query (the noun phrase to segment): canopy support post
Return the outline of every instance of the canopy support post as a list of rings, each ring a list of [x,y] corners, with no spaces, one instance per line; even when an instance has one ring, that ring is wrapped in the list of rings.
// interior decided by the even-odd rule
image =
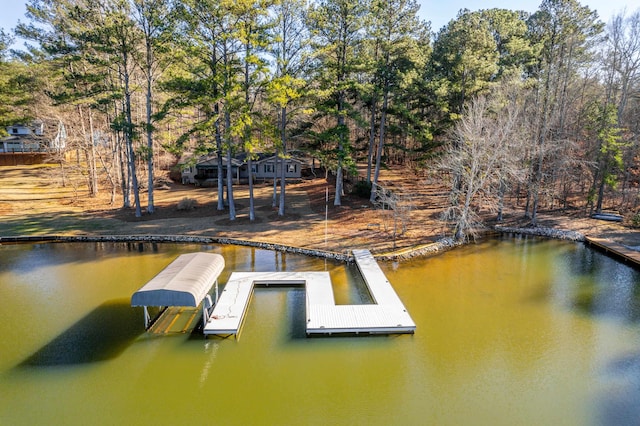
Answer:
[[[143,306],[144,314],[144,320],[145,330],[148,329],[150,320],[150,316],[148,311],[147,306]]]
[[[210,316],[211,312],[213,309],[214,303],[213,303],[210,295],[207,295],[204,300],[203,303],[203,328],[206,326]]]

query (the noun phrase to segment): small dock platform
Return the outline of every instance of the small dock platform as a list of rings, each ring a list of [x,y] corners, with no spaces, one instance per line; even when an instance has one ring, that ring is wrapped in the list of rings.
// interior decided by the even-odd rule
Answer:
[[[630,263],[636,267],[640,267],[640,252],[631,249],[623,245],[607,239],[591,237],[585,237],[587,243],[613,256]]]
[[[359,268],[375,304],[361,305],[336,305],[329,272],[233,272],[203,329],[204,335],[238,335],[240,331],[255,286],[304,286],[306,293],[306,335],[357,334],[393,334],[414,333],[416,328],[415,324],[376,261],[368,250],[355,250],[354,255]]]

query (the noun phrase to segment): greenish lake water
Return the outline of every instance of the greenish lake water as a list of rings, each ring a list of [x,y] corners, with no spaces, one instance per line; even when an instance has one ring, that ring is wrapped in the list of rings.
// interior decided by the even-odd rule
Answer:
[[[130,307],[130,295],[181,253],[201,250],[223,254],[226,264],[222,285],[232,271],[330,271],[338,304],[368,303],[368,295],[354,266],[251,248],[160,244],[37,244],[0,246],[0,425],[123,425],[128,424],[293,425],[639,425],[640,419],[640,273],[581,244],[526,238],[504,238],[460,248],[435,257],[381,265],[418,327],[415,335],[306,338],[304,331],[304,290],[300,288],[272,288],[256,290],[239,340],[203,336],[196,332],[181,332],[184,319],[193,317],[191,310],[181,312],[174,323],[151,334],[143,330],[142,309]]]

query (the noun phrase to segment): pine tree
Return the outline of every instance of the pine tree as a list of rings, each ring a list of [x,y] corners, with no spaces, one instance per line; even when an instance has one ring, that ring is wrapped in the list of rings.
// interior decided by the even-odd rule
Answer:
[[[375,189],[378,182],[387,126],[387,116],[393,95],[402,90],[403,86],[410,85],[416,71],[420,66],[424,66],[420,42],[428,31],[428,27],[418,19],[417,14],[419,7],[414,0],[374,0],[370,11],[372,23],[370,27],[371,37],[375,45],[374,68],[375,75],[371,113],[372,123],[375,123],[377,101],[375,93],[381,98],[381,102],[378,145],[375,151],[375,165],[370,200],[374,201],[376,197]],[[371,144],[369,153],[373,150]]]
[[[276,20],[271,30],[272,45],[271,52],[276,64],[275,74],[268,86],[268,94],[270,102],[276,105],[279,110],[278,126],[279,130],[279,143],[277,157],[282,164],[280,171],[280,195],[278,205],[278,214],[284,217],[286,201],[286,170],[285,165],[288,154],[288,141],[289,125],[294,115],[290,106],[304,95],[306,83],[302,78],[306,69],[307,63],[305,56],[308,46],[309,40],[304,21],[306,13],[306,0],[283,0],[275,5]],[[276,204],[276,180],[274,176],[274,208]],[[278,172],[276,167],[274,173]]]
[[[581,65],[591,61],[591,49],[602,30],[602,24],[597,18],[597,14],[585,6],[581,6],[576,0],[544,0],[538,11],[531,16],[528,22],[530,38],[539,51],[537,63],[530,68],[530,77],[535,80],[536,93],[535,118],[531,164],[532,168],[530,176],[528,201],[526,209],[526,213],[534,226],[537,222],[537,216],[547,163],[546,153],[550,151],[547,145],[558,141],[567,140],[567,126],[568,110],[571,106],[569,100],[569,87]]]
[[[138,57],[138,63],[144,74],[146,82],[146,93],[145,100],[146,104],[145,131],[147,141],[146,150],[148,174],[148,200],[147,213],[155,213],[154,198],[154,174],[155,170],[154,157],[154,130],[153,103],[157,80],[162,72],[169,62],[167,58],[171,46],[175,44],[171,43],[171,35],[175,24],[174,11],[165,0],[133,0],[135,9],[135,20],[141,31],[144,49]]]
[[[351,155],[351,143],[347,119],[354,116],[354,109],[348,98],[356,92],[357,81],[356,74],[361,62],[359,49],[363,33],[363,25],[368,3],[356,0],[323,0],[313,7],[309,15],[310,28],[313,39],[312,47],[316,63],[315,71],[318,84],[316,109],[322,115],[335,118],[335,125],[321,133],[319,137],[329,145],[335,148],[324,153],[335,164],[336,178],[334,205],[341,205],[341,198],[343,194],[343,177],[344,169],[353,166],[353,159]]]

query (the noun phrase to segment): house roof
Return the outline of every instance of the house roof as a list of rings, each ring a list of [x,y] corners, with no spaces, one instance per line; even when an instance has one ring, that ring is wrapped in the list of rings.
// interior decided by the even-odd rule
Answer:
[[[260,163],[261,163],[269,161],[273,161],[276,156],[275,155],[271,155],[260,159],[255,162]],[[290,156],[286,159],[290,162],[295,162],[301,164],[305,162],[301,159],[294,156]]]
[[[264,160],[273,156],[273,154],[265,153],[252,153],[252,161],[255,163],[260,162]],[[243,163],[247,162],[248,153],[244,152],[242,152],[234,157]]]
[[[217,167],[217,156],[209,154],[199,157],[195,164],[197,168],[213,168]],[[253,163],[262,163],[273,160],[276,155],[268,153],[253,153]],[[247,153],[242,152],[235,155],[231,160],[233,167],[240,167],[246,163]],[[185,153],[178,162],[178,164],[186,164],[190,163],[193,164],[193,154]],[[300,164],[307,164],[310,162],[294,154],[289,156],[288,159],[291,162],[296,162]],[[223,167],[227,168],[226,156],[223,160]]]
[[[203,157],[198,161],[196,163],[196,167],[204,168],[211,167],[217,167],[217,156],[209,156]],[[231,161],[233,167],[238,167],[244,163],[236,158],[232,158]],[[223,158],[223,167],[227,167],[227,163],[226,158]]]

